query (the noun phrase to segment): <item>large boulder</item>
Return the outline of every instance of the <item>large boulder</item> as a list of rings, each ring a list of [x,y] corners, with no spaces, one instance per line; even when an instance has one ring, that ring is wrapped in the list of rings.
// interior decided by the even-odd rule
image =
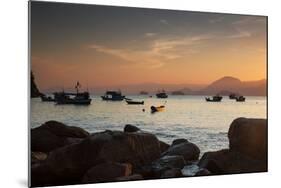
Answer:
[[[155,135],[139,131],[134,133],[126,133],[118,131],[107,131],[93,134],[87,138],[78,143],[69,145],[55,150],[50,153],[44,165],[50,170],[48,174],[49,179],[53,179],[54,185],[57,181],[68,183],[68,180],[72,180],[79,182],[82,177],[90,168],[99,164],[107,162],[128,163],[132,164],[134,168],[138,168],[144,165],[149,164],[160,157],[160,149],[159,142]],[[41,185],[46,182],[35,182]]]
[[[124,128],[124,132],[136,132],[141,130],[137,127],[130,124],[126,124]]]
[[[119,163],[107,162],[95,166],[89,169],[83,177],[82,179],[82,183],[90,183],[107,182],[116,181],[116,178],[121,177],[126,177],[132,174],[132,165],[128,163]]]
[[[31,164],[39,163],[45,160],[46,160],[48,155],[46,153],[40,152],[31,152]]]
[[[189,141],[187,139],[181,138],[179,139],[177,139],[173,140],[172,145],[172,146],[175,145],[183,143],[187,143]]]
[[[143,180],[143,179],[142,175],[138,174],[133,174],[129,176],[127,176],[119,177],[114,180],[119,181],[132,181],[139,180]]]
[[[180,168],[180,169],[184,167],[186,163],[183,156],[177,155],[172,155],[174,156],[166,155],[168,156],[164,156],[159,159],[153,163],[154,166],[160,168]]]
[[[161,174],[160,178],[173,178],[182,177],[182,174],[181,169],[177,168],[173,168],[175,169],[169,169],[165,171]]]
[[[254,159],[263,160],[267,160],[267,151],[268,149],[267,144],[268,146],[267,139],[267,120],[265,119],[253,119],[243,118],[239,118],[234,120],[231,124],[228,132],[229,144],[230,150],[239,152],[248,156],[249,156]]]
[[[57,148],[81,141],[84,138],[88,137],[90,134],[86,131],[81,128],[72,126],[68,126],[62,123],[55,121],[49,121],[38,127],[31,130],[31,151],[49,152]]]
[[[184,157],[185,161],[189,161],[198,160],[200,152],[200,149],[194,144],[186,140],[182,142],[174,144],[168,148],[168,150],[163,153],[162,152],[162,156],[175,155],[180,155]]]
[[[164,151],[168,151],[167,150],[170,146],[170,145],[162,141],[159,141],[161,153],[166,152]]]
[[[250,157],[241,153],[229,150],[230,149],[226,149],[222,150],[213,152],[207,152],[203,155],[198,164],[200,168],[202,168],[206,169],[212,173],[210,174],[228,174],[239,173],[258,172],[262,172],[267,171],[267,162],[262,160],[257,160]]]
[[[198,164],[200,168],[205,168],[213,174],[229,174],[236,173],[259,172],[263,172],[267,171],[267,121],[264,119],[255,119],[239,118],[234,120],[231,124],[228,132],[229,144],[229,149],[225,149],[218,151],[211,152],[207,152],[203,155]]]

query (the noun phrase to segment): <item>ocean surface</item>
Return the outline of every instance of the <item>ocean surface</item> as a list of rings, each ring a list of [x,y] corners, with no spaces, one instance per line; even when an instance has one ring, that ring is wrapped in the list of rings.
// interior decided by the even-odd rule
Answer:
[[[237,102],[224,97],[222,101],[218,103],[206,102],[203,96],[171,96],[167,99],[150,98],[147,96],[126,96],[129,98],[146,101],[144,105],[127,105],[126,101],[118,102],[112,102],[102,101],[100,96],[92,96],[92,103],[88,106],[62,105],[57,105],[52,102],[41,102],[40,98],[31,99],[31,128],[39,126],[45,122],[51,120],[56,120],[72,126],[77,126],[85,129],[90,132],[97,132],[107,130],[123,130],[125,124],[130,124],[138,126],[141,129],[155,134],[158,138],[170,144],[174,139],[181,138],[185,138],[194,143],[200,148],[202,154],[207,151],[214,151],[228,147],[228,142],[227,133],[230,125],[233,120],[238,117],[259,118],[266,118],[266,97],[246,97],[246,102]],[[152,114],[150,112],[150,105],[158,106],[165,104],[165,111]]]

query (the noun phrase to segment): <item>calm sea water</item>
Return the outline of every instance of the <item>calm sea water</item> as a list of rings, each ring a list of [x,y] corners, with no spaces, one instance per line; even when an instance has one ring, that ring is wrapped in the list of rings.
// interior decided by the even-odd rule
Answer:
[[[31,128],[39,126],[43,123],[50,120],[56,120],[64,123],[68,125],[77,126],[85,129],[90,132],[96,132],[103,131],[107,129],[114,130],[123,130],[125,124],[132,124],[137,126],[143,130],[154,133],[159,139],[169,143],[178,138],[185,138],[198,145],[201,150],[201,154],[207,151],[212,151],[222,149],[228,147],[227,131],[231,122],[238,117],[266,118],[266,97],[246,97],[246,102],[239,103],[226,97],[219,103],[215,103],[205,102],[204,96],[171,96],[167,99],[148,98],[148,96],[126,96],[129,98],[146,101],[144,105],[127,105],[126,101],[118,102],[110,102],[102,101],[99,96],[92,96],[92,104],[88,106],[62,105],[56,105],[51,102],[41,102],[39,98],[31,99]],[[166,109],[162,112],[150,114],[150,105],[163,105],[167,100]],[[145,108],[145,112],[141,111]]]

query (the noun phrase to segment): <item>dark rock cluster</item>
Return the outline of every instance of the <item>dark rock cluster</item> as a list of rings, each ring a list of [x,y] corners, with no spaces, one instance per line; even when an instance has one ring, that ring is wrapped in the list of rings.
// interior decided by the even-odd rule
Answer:
[[[56,121],[49,121],[38,127],[31,130],[31,186],[48,186],[87,183],[92,183],[136,180],[166,178],[183,177],[182,169],[187,165],[198,162],[200,151],[199,147],[185,139],[175,139],[171,145],[159,140],[154,134],[143,131],[132,125],[126,125],[123,131],[112,131],[108,130],[101,132],[91,134],[84,130],[78,127],[68,126]],[[230,141],[230,148],[215,152],[208,152],[203,155],[198,164],[199,169],[195,176],[235,173],[267,171],[267,130],[266,120],[249,119],[241,118],[233,121],[230,127],[228,136]]]

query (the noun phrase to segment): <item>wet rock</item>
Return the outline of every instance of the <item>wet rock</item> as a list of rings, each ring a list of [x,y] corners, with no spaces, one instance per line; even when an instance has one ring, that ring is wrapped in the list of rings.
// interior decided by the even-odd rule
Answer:
[[[167,151],[162,154],[162,156],[173,155],[180,155],[184,157],[185,161],[187,161],[198,160],[200,152],[200,149],[195,144],[188,142],[183,142],[175,145],[172,145]]]
[[[31,152],[31,164],[39,163],[45,160],[46,160],[48,155],[46,153],[40,152]]]
[[[31,151],[49,152],[57,148],[81,141],[84,138],[88,137],[89,133],[81,128],[72,126],[68,126],[62,123],[55,121],[49,121],[38,127],[31,130]]]
[[[127,176],[119,177],[114,180],[118,181],[130,181],[139,180],[143,180],[143,176],[139,174],[133,174],[129,176]]]
[[[168,151],[167,150],[170,146],[170,145],[162,141],[159,141],[161,153],[166,152],[164,151]]]
[[[49,179],[59,180],[67,184],[69,180],[78,180],[92,167],[106,162],[127,163],[131,163],[135,169],[151,163],[160,157],[160,151],[159,142],[155,135],[139,131],[134,133],[126,133],[118,131],[106,131],[99,133],[93,134],[78,143],[65,146],[66,147],[59,148],[51,152],[46,160],[44,165],[51,169],[48,173]],[[40,182],[43,184],[46,182]]]
[[[82,179],[82,183],[88,183],[107,182],[114,181],[119,177],[126,177],[132,174],[132,165],[127,163],[124,164],[118,163],[107,162],[107,163],[100,164],[89,169],[86,173]]]
[[[175,155],[171,156],[167,155],[169,156],[164,156],[160,158],[160,159],[155,162],[154,161],[154,166],[158,166],[158,168],[182,168],[184,167],[186,163],[183,157],[184,156]]]
[[[201,169],[194,175],[197,176],[204,176],[211,175],[211,172],[209,170],[205,169]]]
[[[173,140],[172,145],[172,146],[175,145],[183,143],[187,143],[189,141],[187,139],[181,138],[179,139],[177,139]]]
[[[173,169],[169,169],[165,171],[161,174],[161,178],[173,178],[182,177],[182,174],[180,169],[179,168],[175,168]]]
[[[231,151],[227,149],[223,150],[222,150],[214,152],[208,152],[204,154],[200,160],[198,165],[202,168],[208,169],[212,174],[228,174],[239,173],[256,172],[260,172],[267,171],[267,162],[259,160],[256,160],[238,152]]]
[[[234,120],[231,124],[228,132],[229,144],[230,150],[239,152],[250,157],[254,159],[261,160],[267,160],[267,153],[268,149],[267,144],[267,123],[266,119],[253,119],[243,118],[239,118]]]
[[[136,132],[141,130],[137,127],[130,124],[126,124],[128,125],[125,125],[124,130],[124,132]]]

